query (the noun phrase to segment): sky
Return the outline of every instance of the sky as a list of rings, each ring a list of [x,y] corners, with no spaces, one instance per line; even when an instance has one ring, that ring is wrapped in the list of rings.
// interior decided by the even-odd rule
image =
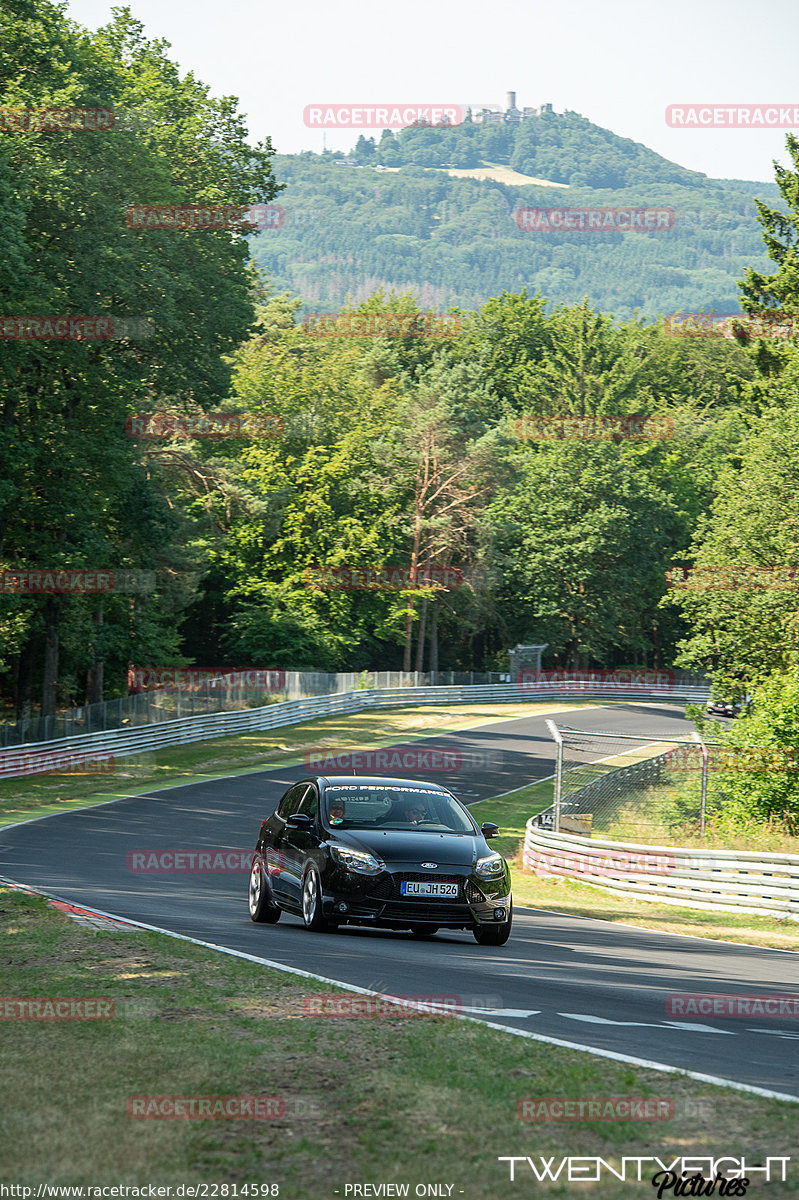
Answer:
[[[516,91],[518,106],[552,103],[555,111],[573,110],[617,134],[642,143],[672,161],[714,177],[765,181],[774,179],[773,160],[789,167],[784,129],[670,128],[666,121],[667,105],[789,105],[799,110],[799,81],[795,58],[799,40],[798,0],[672,0],[655,4],[626,0],[437,0],[397,0],[396,11],[384,0],[371,9],[361,0],[269,0],[127,0],[149,37],[166,39],[182,72],[192,71],[217,95],[237,95],[254,143],[268,136],[277,152],[322,151],[323,133],[305,126],[302,112],[308,104],[463,104],[504,108],[507,91]],[[66,0],[68,15],[94,30],[110,19],[112,0]],[[327,149],[348,151],[361,131],[327,130]]]

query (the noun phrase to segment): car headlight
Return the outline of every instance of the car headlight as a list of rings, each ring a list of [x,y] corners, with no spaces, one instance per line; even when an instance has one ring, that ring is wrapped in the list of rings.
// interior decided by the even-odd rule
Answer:
[[[497,878],[503,874],[505,869],[505,862],[501,855],[497,853],[493,853],[485,857],[478,859],[475,868],[475,873],[479,878],[490,879]]]
[[[334,861],[351,871],[368,875],[377,875],[385,869],[385,864],[378,858],[370,853],[340,845],[332,844],[329,848]]]

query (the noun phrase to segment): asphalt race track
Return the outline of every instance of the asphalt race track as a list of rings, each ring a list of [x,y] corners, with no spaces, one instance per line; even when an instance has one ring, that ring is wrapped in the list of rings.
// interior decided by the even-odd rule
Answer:
[[[667,1015],[665,998],[674,993],[793,996],[799,994],[799,955],[682,937],[533,910],[516,910],[512,937],[504,948],[479,947],[468,933],[439,934],[426,942],[401,933],[351,928],[327,935],[307,933],[298,919],[284,916],[277,926],[253,925],[246,910],[246,873],[147,873],[128,869],[130,852],[165,848],[186,850],[253,847],[260,823],[289,785],[309,773],[303,765],[183,786],[0,829],[0,874],[78,904],[137,920],[357,986],[395,995],[458,997],[465,1012],[524,1031],[766,1089],[799,1099],[799,1055],[786,1042],[799,1040],[799,1021],[786,1017],[702,1018],[675,1020]],[[492,722],[482,727],[431,739],[435,745],[477,754],[502,751],[500,765],[430,775],[470,803],[553,774],[554,748],[542,716]],[[692,731],[681,706],[655,703],[644,707],[608,706],[559,712],[558,720],[577,729],[684,736]]]

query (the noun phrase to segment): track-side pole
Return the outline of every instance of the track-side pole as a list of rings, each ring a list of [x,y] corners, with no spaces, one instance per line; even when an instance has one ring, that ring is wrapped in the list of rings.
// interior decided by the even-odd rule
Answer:
[[[563,739],[554,721],[547,719],[546,724],[556,742],[556,764],[553,811],[553,832],[560,832],[561,797],[563,754]]]

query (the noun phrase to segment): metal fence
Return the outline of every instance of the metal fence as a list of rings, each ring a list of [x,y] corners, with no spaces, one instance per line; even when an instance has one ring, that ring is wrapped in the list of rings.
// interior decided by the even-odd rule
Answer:
[[[799,855],[670,847],[604,840],[598,841],[584,836],[544,831],[531,819],[527,824],[523,855],[523,865],[541,877],[569,877],[628,896],[684,907],[781,916],[799,921]]]
[[[271,703],[371,688],[383,689],[410,686],[470,685],[510,682],[508,673],[446,672],[426,673],[390,671],[332,673],[280,671],[260,673],[280,676],[279,687],[240,687],[226,682],[224,673],[198,687],[176,687],[144,692],[88,705],[76,705],[68,710],[46,717],[26,717],[12,723],[0,723],[0,747],[21,745],[174,720],[218,712],[252,709]]]
[[[104,754],[119,758],[167,747],[288,725],[338,713],[349,713],[371,708],[427,704],[502,703],[561,700],[608,701],[608,692],[587,693],[581,689],[576,698],[567,685],[543,685],[539,688],[507,682],[452,686],[367,687],[299,700],[284,700],[244,710],[178,717],[176,713],[158,722],[125,725],[114,729],[81,734],[0,750],[0,778],[53,771],[59,759],[85,757],[93,760]],[[614,699],[684,702],[707,699],[708,689],[674,686],[666,696],[660,690],[656,697],[631,685],[626,685],[626,690],[614,689]]]
[[[785,797],[799,794],[799,747],[739,745],[718,732],[716,741],[695,733],[691,738],[675,738],[667,732],[652,736],[578,730],[548,719],[547,723],[556,745],[554,804],[533,819],[538,829],[619,840],[682,842],[697,836],[703,839],[708,829],[727,834],[750,826],[752,820],[766,822],[771,814],[786,811]],[[793,833],[790,821],[779,819],[787,836]],[[751,803],[754,793],[760,797],[759,806]]]
[[[266,704],[365,689],[388,689],[402,687],[472,686],[512,683],[510,672],[432,672],[372,671],[331,673],[286,671],[260,672],[281,677],[272,687],[239,687],[225,681],[225,669],[201,687],[163,689],[144,692],[88,705],[75,705],[68,710],[46,717],[25,717],[11,723],[0,723],[0,747],[15,746],[174,720],[216,712],[235,711],[262,707]],[[675,678],[677,687],[700,687],[704,696],[709,684],[700,676],[677,672]],[[524,690],[534,693],[535,683],[524,683]]]

